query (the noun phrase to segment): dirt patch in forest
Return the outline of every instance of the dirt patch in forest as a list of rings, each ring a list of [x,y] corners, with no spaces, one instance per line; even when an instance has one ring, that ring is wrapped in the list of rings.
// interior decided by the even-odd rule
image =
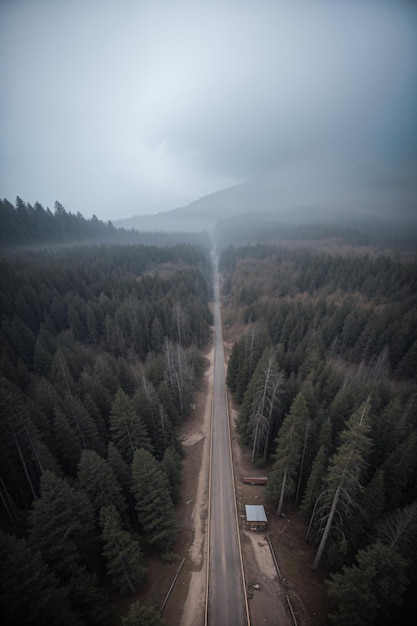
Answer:
[[[234,428],[237,412],[229,400],[236,489],[237,508],[239,517],[242,552],[252,624],[291,624],[288,605],[290,599],[299,626],[326,626],[329,606],[323,581],[324,571],[312,572],[311,567],[314,556],[313,547],[304,541],[305,524],[298,512],[294,511],[278,518],[264,501],[264,487],[244,484],[241,479],[246,475],[267,475],[264,469],[256,469],[252,466],[249,451],[241,448]],[[131,602],[137,600],[161,608],[165,602],[163,618],[167,626],[202,626],[204,622],[204,611],[206,587],[207,521],[210,425],[213,391],[213,349],[205,355],[209,364],[195,399],[195,403],[181,434],[184,450],[182,495],[176,511],[180,532],[173,550],[174,556],[172,562],[162,562],[158,559],[149,559],[148,584],[141,594],[118,601],[120,612],[126,613]],[[264,504],[268,519],[268,533],[278,561],[280,576],[276,570],[265,534],[248,531],[244,528],[244,504]],[[168,600],[167,595],[184,557],[184,562]],[[226,359],[229,350],[225,345]]]

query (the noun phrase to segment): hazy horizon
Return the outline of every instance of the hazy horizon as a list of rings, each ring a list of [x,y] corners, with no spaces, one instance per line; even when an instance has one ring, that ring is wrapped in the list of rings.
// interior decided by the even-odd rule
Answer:
[[[3,0],[0,4],[0,74],[3,93],[0,111],[0,196],[13,202],[16,196],[52,209],[56,199],[69,211],[112,221],[173,210],[214,192],[274,171],[290,202],[296,203],[299,187],[328,201],[345,188],[373,205],[391,198],[399,206],[414,206],[416,197],[417,147],[417,6],[409,1],[328,2],[221,0],[135,2],[128,0],[71,0]]]

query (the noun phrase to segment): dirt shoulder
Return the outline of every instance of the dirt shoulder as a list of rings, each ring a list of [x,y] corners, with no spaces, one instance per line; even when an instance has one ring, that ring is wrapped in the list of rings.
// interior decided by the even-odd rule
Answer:
[[[314,573],[311,569],[314,553],[312,547],[304,542],[305,526],[297,511],[278,518],[265,502],[263,487],[244,484],[242,480],[244,475],[266,475],[266,471],[254,470],[250,460],[250,452],[240,447],[234,428],[237,412],[229,398],[229,414],[231,430],[235,477],[237,506],[240,523],[240,535],[251,619],[253,624],[277,625],[285,626],[291,624],[287,598],[290,599],[299,626],[323,626],[327,624],[328,606],[322,572]],[[213,349],[205,355],[209,363],[189,417],[183,427],[182,438],[184,449],[182,496],[176,510],[180,533],[174,549],[176,559],[171,563],[150,562],[149,583],[146,589],[137,599],[145,603],[152,603],[158,608],[162,606],[183,558],[184,562],[175,584],[164,607],[163,618],[167,626],[203,626],[206,586],[207,531],[210,427],[213,396]],[[264,504],[269,522],[267,531],[277,556],[281,577],[277,573],[265,534],[244,530],[244,504]]]

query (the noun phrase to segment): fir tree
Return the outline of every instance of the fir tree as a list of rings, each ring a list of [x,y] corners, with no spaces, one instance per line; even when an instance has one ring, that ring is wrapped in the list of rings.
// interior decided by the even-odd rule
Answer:
[[[90,564],[91,543],[93,538],[94,522],[94,510],[86,494],[70,486],[66,480],[58,477],[51,471],[47,470],[41,475],[40,492],[40,497],[34,502],[32,510],[29,515],[29,521],[31,529],[31,540],[33,545],[40,548],[44,558],[54,569],[59,574],[65,576],[71,567],[82,560]]]
[[[139,589],[144,580],[146,569],[143,560],[143,555],[140,549],[138,542],[133,539],[130,533],[122,529],[121,524],[120,517],[116,509],[113,505],[102,506],[100,513],[100,525],[102,529],[102,539],[104,544],[102,553],[105,559],[107,571],[113,582],[121,594],[136,593]]]
[[[365,550],[360,550],[357,555],[355,564],[350,567],[343,567],[342,572],[333,574],[328,582],[330,596],[336,600],[337,608],[331,615],[332,622],[338,626],[369,626],[382,623],[392,605],[401,604],[401,597],[405,590],[408,581],[405,575],[406,564],[404,560],[395,550],[378,542],[371,545]]]
[[[305,440],[305,433],[309,423],[309,413],[303,394],[299,393],[292,404],[290,412],[285,418],[281,426],[278,437],[278,442],[275,457],[276,458],[268,485],[267,492],[269,499],[276,499],[279,492],[279,500],[278,504],[277,515],[281,514],[285,496],[290,498],[295,496],[297,487],[297,478],[300,473],[303,448]]]
[[[160,552],[166,552],[170,549],[176,538],[177,528],[168,480],[155,458],[146,450],[142,448],[135,451],[132,464],[132,492],[135,498],[137,519],[143,531],[144,537],[148,544],[155,547]]]
[[[153,448],[145,426],[141,418],[136,410],[132,400],[121,388],[117,392],[112,405],[110,416],[110,431],[112,439],[125,461],[130,464],[136,449],[143,448],[153,453]]]
[[[352,414],[345,431],[341,434],[341,443],[336,452],[330,460],[325,483],[326,489],[318,496],[313,517],[316,513],[320,528],[321,538],[312,569],[317,569],[333,528],[340,529],[340,526],[334,525],[337,518],[342,520],[344,515],[348,514],[351,507],[358,502],[358,495],[362,489],[360,479],[367,464],[367,459],[371,444],[368,434],[370,426],[368,417],[369,411],[369,398],[359,409]]]
[[[31,548],[26,539],[19,539],[0,530],[0,559],[1,565],[0,572],[1,602],[0,614],[2,625],[14,626],[15,624],[45,626],[52,624],[67,626],[82,626],[83,622],[71,606],[66,588],[60,587],[58,579],[45,562],[39,550]]]
[[[164,626],[165,622],[161,618],[159,611],[158,611],[152,607],[142,605],[138,602],[136,602],[131,605],[128,615],[122,618],[122,626]]]
[[[82,489],[84,489],[97,512],[105,505],[112,504],[120,511],[126,507],[121,487],[108,461],[93,450],[83,450],[78,466],[77,478]]]

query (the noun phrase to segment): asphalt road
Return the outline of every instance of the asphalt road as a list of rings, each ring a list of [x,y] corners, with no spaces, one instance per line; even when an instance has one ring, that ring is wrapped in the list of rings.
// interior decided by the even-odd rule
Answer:
[[[212,438],[210,525],[209,591],[208,600],[208,626],[243,626],[247,624],[236,519],[230,441],[230,435],[226,402],[226,393],[223,346],[220,309],[219,282],[216,264],[215,269],[214,294],[215,300],[214,353],[214,380]]]

